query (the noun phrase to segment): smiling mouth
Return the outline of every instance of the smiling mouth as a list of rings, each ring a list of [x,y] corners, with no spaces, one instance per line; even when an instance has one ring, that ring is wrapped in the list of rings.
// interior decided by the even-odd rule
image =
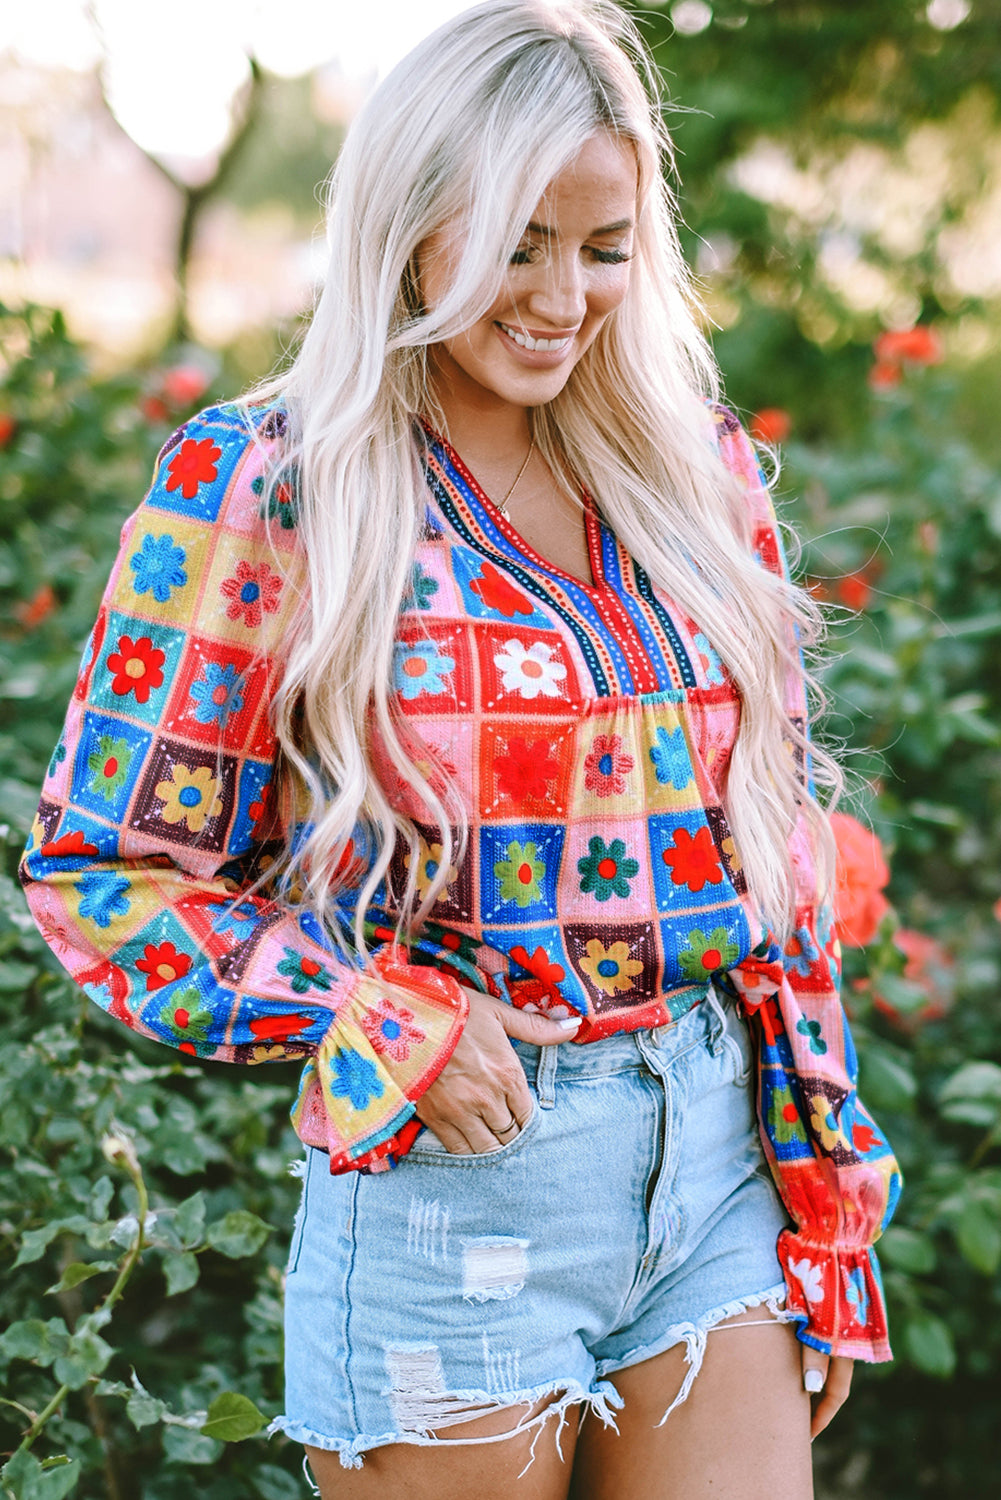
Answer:
[[[496,326],[500,328],[509,338],[519,346],[528,350],[542,352],[553,352],[565,349],[574,337],[573,333],[556,338],[534,338],[523,330],[514,328],[499,321]]]

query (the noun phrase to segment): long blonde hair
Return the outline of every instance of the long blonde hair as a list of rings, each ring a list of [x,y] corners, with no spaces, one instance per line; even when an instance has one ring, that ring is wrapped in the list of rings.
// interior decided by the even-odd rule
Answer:
[[[289,852],[286,873],[295,876],[309,904],[321,913],[343,877],[344,854],[359,825],[368,832],[372,864],[358,902],[355,941],[364,958],[362,918],[399,846],[410,851],[408,887],[392,894],[403,934],[421,923],[464,850],[465,814],[447,785],[426,775],[398,731],[391,689],[393,641],[424,519],[427,493],[413,428],[419,414],[443,429],[428,373],[428,349],[486,314],[501,289],[506,266],[544,190],[594,132],[604,128],[632,144],[639,166],[640,201],[629,292],[551,404],[533,410],[535,440],[556,474],[571,474],[594,495],[605,517],[654,582],[708,630],[742,697],[742,715],[726,787],[726,809],[754,902],[769,926],[786,933],[793,923],[796,890],[788,839],[801,813],[811,825],[822,882],[830,875],[832,845],[826,817],[805,786],[789,744],[806,751],[801,731],[789,723],[785,690],[789,672],[799,670],[794,636],[807,645],[820,634],[812,599],[762,569],[751,556],[746,503],[712,447],[707,403],[719,398],[719,374],[697,321],[697,306],[676,233],[676,204],[662,168],[671,151],[657,97],[657,74],[630,19],[610,0],[488,0],[447,23],[412,51],[376,90],[352,124],[329,184],[329,266],[312,321],[292,367],[247,400],[283,398],[290,421],[281,461],[298,471],[301,606],[281,650],[283,677],[274,702],[274,722],[286,769],[306,800],[307,835]],[[411,818],[393,807],[372,766],[370,734],[373,727],[424,822],[439,826],[442,849],[438,877],[417,905],[418,833]],[[462,223],[465,243],[447,294],[433,309],[422,307],[415,266],[416,248],[448,220]],[[812,763],[836,787],[838,767],[820,750]]]

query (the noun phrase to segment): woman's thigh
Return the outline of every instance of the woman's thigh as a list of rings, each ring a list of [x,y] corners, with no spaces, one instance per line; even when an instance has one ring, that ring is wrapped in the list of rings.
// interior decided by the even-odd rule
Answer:
[[[608,1376],[625,1401],[616,1418],[617,1432],[584,1418],[576,1447],[570,1500],[740,1500],[811,1500],[813,1493],[810,1453],[810,1401],[803,1389],[800,1348],[790,1323],[762,1322],[762,1309],[752,1309],[709,1330],[704,1360],[687,1400],[658,1425],[681,1388],[686,1372],[683,1343],[655,1357]]]

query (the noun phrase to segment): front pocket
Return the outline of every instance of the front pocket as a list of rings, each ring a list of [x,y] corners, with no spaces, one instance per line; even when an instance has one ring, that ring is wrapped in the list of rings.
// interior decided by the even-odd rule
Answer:
[[[532,1112],[529,1120],[514,1139],[492,1151],[472,1154],[461,1154],[449,1152],[434,1133],[426,1127],[401,1164],[412,1163],[433,1164],[437,1166],[462,1166],[471,1167],[492,1165],[508,1160],[526,1146],[539,1127],[541,1116],[538,1100],[533,1095]]]

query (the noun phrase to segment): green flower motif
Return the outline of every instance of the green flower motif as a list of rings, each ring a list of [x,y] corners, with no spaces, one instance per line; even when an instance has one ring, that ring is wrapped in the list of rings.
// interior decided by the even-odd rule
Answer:
[[[67,749],[64,741],[61,738],[54,750],[48,766],[48,775],[50,778],[55,775],[56,769],[61,763],[65,761],[67,754]]]
[[[780,1086],[773,1091],[769,1107],[767,1121],[770,1133],[777,1144],[786,1145],[796,1142],[805,1144],[807,1136],[791,1089],[787,1086]]]
[[[110,801],[127,779],[133,755],[133,748],[127,740],[115,738],[110,735],[102,735],[98,741],[98,747],[88,758],[88,767],[92,774],[89,786],[90,791]]]
[[[589,854],[578,861],[578,869],[582,877],[580,888],[583,893],[594,893],[596,900],[603,902],[615,895],[626,899],[632,893],[628,882],[640,871],[637,859],[626,857],[626,847],[623,839],[614,839],[609,846],[597,835],[588,840]]]
[[[329,991],[332,983],[332,976],[324,966],[315,960],[286,947],[284,951],[286,956],[277,966],[277,973],[290,979],[292,990],[297,994],[305,994],[313,987],[322,991]]]
[[[687,934],[687,947],[680,950],[679,959],[685,977],[696,981],[705,980],[713,973],[733,965],[739,956],[739,947],[731,939],[726,927],[718,927],[707,935],[696,928]]]
[[[202,1007],[202,996],[196,988],[190,987],[178,994],[173,994],[160,1011],[158,1020],[171,1031],[179,1043],[187,1045],[184,1050],[194,1050],[195,1044],[205,1044],[212,1019],[212,1013]]]
[[[545,864],[538,856],[535,842],[528,842],[524,846],[514,840],[507,846],[507,858],[494,863],[494,873],[500,883],[501,900],[514,902],[523,908],[540,899],[542,892],[540,883],[546,872]]]
[[[822,1024],[816,1020],[808,1020],[801,1018],[797,1023],[796,1029],[799,1034],[809,1038],[810,1051],[818,1055],[822,1055],[827,1052],[828,1048],[826,1041],[822,1039]]]
[[[265,482],[263,476],[258,475],[252,482],[251,489],[262,502],[260,512],[262,519],[278,520],[283,530],[290,530],[297,526],[299,499],[297,482],[292,478],[276,477],[268,492],[266,505],[264,501]]]
[[[413,565],[411,585],[404,597],[401,608],[405,610],[413,609],[428,610],[432,608],[431,601],[433,596],[438,592],[439,584],[437,580],[425,573],[420,562],[416,560]]]

